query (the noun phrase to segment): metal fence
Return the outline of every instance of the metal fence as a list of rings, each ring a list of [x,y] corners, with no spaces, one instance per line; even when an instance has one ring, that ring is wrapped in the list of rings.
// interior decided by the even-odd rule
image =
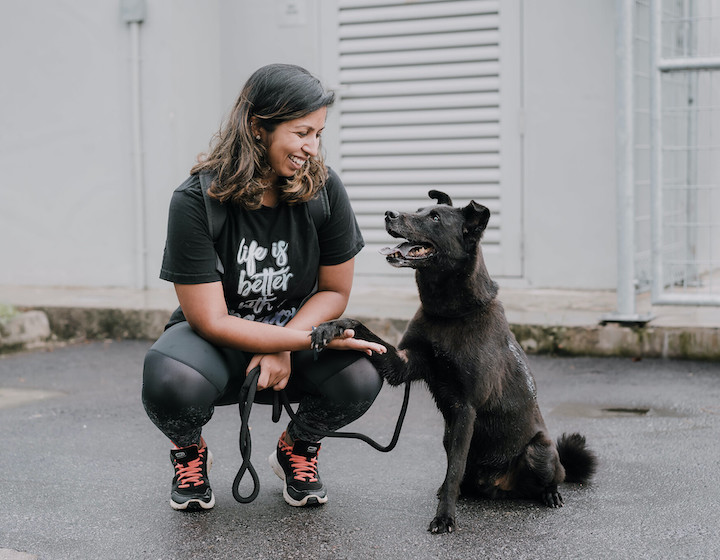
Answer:
[[[720,305],[720,0],[651,0],[650,5],[650,162],[652,259],[653,269],[651,289],[654,303]]]
[[[617,159],[618,209],[618,320],[646,320],[635,313],[635,294],[650,290],[653,304],[720,305],[720,0],[616,0],[617,24],[617,88],[616,92],[618,141]]]

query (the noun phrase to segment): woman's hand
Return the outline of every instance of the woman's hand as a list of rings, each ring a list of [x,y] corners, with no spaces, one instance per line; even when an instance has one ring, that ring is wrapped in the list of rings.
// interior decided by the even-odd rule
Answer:
[[[343,333],[341,338],[336,338],[329,342],[326,347],[329,348],[339,350],[354,350],[362,352],[368,355],[372,355],[373,353],[382,354],[386,353],[387,351],[386,347],[380,344],[364,340],[354,338],[355,332],[351,329],[346,329]]]
[[[257,354],[253,356],[246,370],[246,375],[254,368],[259,365],[261,369],[257,384],[257,390],[261,390],[272,387],[276,391],[282,390],[286,387],[290,377],[291,371],[291,355],[289,351],[272,354]]]

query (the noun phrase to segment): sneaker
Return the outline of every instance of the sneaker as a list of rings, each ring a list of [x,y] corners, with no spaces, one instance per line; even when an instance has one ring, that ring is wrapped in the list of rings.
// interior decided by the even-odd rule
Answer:
[[[284,433],[279,440],[276,450],[269,458],[269,463],[276,475],[284,481],[283,497],[289,505],[299,507],[309,505],[323,504],[327,502],[327,493],[317,471],[317,455],[321,444],[297,440],[292,447],[285,442]]]
[[[171,460],[175,469],[175,475],[173,479],[170,504],[174,510],[199,509],[211,509],[215,503],[214,495],[210,486],[207,473],[210,469],[213,460],[212,455],[207,448],[205,441],[201,437],[200,448],[196,445],[170,450]]]

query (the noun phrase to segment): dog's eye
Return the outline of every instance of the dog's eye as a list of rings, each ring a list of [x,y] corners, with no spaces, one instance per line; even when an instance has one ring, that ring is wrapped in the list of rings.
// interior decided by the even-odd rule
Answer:
[[[434,212],[431,212],[430,217],[434,222],[438,222],[440,221],[440,217],[438,213]]]

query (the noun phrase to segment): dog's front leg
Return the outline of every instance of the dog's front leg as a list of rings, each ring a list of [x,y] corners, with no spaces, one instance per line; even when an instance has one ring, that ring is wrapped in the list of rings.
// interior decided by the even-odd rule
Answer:
[[[373,354],[367,357],[378,372],[391,385],[396,386],[406,382],[421,379],[421,372],[411,371],[408,365],[408,357],[405,351],[397,349],[371,331],[358,320],[350,318],[343,318],[322,323],[314,329],[311,336],[313,349],[320,351],[325,348],[330,341],[341,336],[345,330],[350,329],[355,330],[355,338],[378,343],[386,347],[387,351],[385,354]]]
[[[446,428],[446,437],[445,442],[447,457],[447,467],[446,476],[439,492],[439,502],[435,517],[429,525],[428,530],[433,533],[439,533],[452,532],[455,527],[456,504],[464,475],[470,445],[472,438],[476,413],[475,409],[468,405],[461,405],[451,410],[449,418],[449,424]]]

